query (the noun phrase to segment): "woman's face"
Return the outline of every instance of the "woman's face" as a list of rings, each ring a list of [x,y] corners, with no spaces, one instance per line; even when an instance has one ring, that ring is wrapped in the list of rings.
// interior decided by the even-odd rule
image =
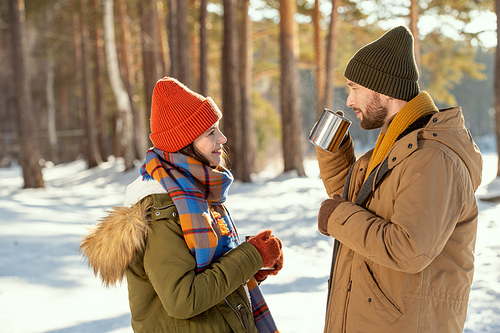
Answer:
[[[197,138],[193,141],[193,145],[196,151],[199,153],[209,161],[211,166],[218,166],[222,161],[222,145],[228,140],[222,133],[219,128],[219,122],[217,122],[204,133]]]

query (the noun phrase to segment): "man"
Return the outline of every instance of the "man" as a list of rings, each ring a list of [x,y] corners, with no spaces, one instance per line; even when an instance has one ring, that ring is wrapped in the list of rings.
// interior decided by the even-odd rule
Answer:
[[[428,93],[419,91],[418,72],[413,53],[413,37],[407,28],[400,26],[385,33],[382,37],[358,50],[348,63],[344,73],[350,92],[346,104],[355,111],[363,129],[382,128],[374,149],[355,160],[353,140],[348,136],[336,152],[330,153],[317,148],[321,177],[330,199],[323,201],[318,214],[318,230],[335,238],[334,255],[330,279],[325,332],[462,332],[465,320],[474,267],[474,254],[478,211],[474,192],[481,182],[482,158],[466,127],[460,107],[438,110]]]

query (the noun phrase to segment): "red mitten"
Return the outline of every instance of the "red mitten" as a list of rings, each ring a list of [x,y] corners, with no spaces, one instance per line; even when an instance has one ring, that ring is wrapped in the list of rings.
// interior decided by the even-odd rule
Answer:
[[[255,275],[256,279],[260,282],[264,280],[268,275],[275,275],[282,269],[283,265],[283,259],[282,244],[280,239],[273,235],[271,235],[271,230],[266,230],[248,239],[248,242],[252,244],[258,251],[262,258],[264,268],[275,268],[271,270],[259,270]]]
[[[262,269],[260,270],[254,275],[257,281],[260,282],[264,281],[267,277],[269,275],[277,275],[280,270],[282,269],[283,265],[283,255],[281,255],[276,261],[275,265],[273,267],[275,268],[270,270],[266,269]]]

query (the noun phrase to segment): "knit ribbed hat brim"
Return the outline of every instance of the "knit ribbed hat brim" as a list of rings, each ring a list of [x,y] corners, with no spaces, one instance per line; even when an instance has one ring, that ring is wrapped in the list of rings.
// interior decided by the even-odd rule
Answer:
[[[150,122],[151,128],[150,138],[154,146],[166,152],[175,152],[187,146],[207,130],[214,124],[221,119],[222,114],[213,100],[209,97],[204,97],[192,91],[175,79],[166,77],[157,82],[153,92],[151,116]]]
[[[347,79],[376,92],[398,99],[408,101],[417,96],[420,91],[418,82],[419,76],[418,69],[414,58],[413,37],[408,29],[403,26],[399,26],[388,31],[383,36],[371,43],[366,45],[357,51],[347,64],[344,75]]]

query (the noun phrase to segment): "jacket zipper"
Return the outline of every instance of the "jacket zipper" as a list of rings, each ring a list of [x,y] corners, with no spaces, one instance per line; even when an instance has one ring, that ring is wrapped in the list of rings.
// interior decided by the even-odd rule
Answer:
[[[247,321],[246,318],[243,320],[242,318],[234,308],[227,300],[226,297],[224,300],[226,304],[230,307],[233,312],[235,313],[239,320],[241,325],[246,333],[248,331],[244,323],[244,320]],[[240,304],[237,306],[240,313],[240,314],[244,314],[242,312],[244,312],[244,308],[242,304]],[[243,307],[243,311],[242,310]]]
[[[347,317],[348,307],[350,299],[350,294],[352,285],[352,281],[350,281],[348,286],[346,298],[344,309],[343,323],[343,327],[342,331],[345,332],[347,331]]]

